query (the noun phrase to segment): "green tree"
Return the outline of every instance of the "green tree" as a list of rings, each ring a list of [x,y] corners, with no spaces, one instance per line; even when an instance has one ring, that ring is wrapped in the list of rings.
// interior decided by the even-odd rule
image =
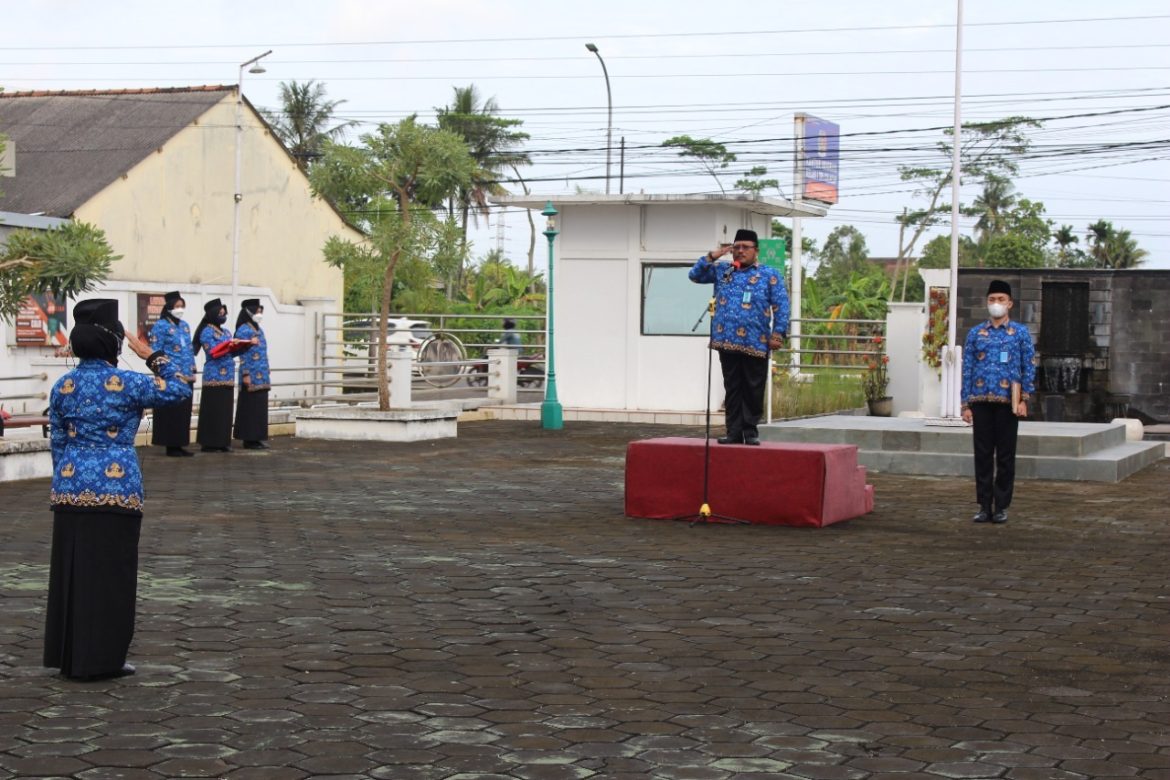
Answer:
[[[982,244],[991,238],[1001,235],[1007,231],[1006,213],[1015,203],[1014,187],[1010,181],[997,175],[992,174],[985,179],[982,192],[975,199],[972,208],[963,210],[967,215],[978,217],[975,227],[977,241]]]
[[[1062,225],[1059,229],[1053,232],[1052,239],[1057,246],[1056,257],[1057,265],[1064,268],[1076,267],[1084,263],[1083,252],[1071,246],[1079,242],[1079,238],[1075,233],[1072,225]]]
[[[963,127],[963,138],[959,151],[962,177],[964,181],[986,181],[993,177],[1008,180],[1018,172],[1017,158],[1027,151],[1031,143],[1024,129],[1039,127],[1040,123],[1033,119],[1017,116],[990,122],[969,124]],[[936,144],[939,161],[936,166],[899,166],[900,177],[914,186],[915,196],[926,200],[926,205],[920,208],[906,209],[896,219],[900,226],[898,254],[894,277],[898,278],[900,267],[913,256],[915,246],[927,230],[936,225],[951,211],[951,205],[942,197],[952,182],[953,129],[946,129],[942,140]]]
[[[448,233],[439,230],[432,208],[443,203],[452,193],[470,187],[476,166],[462,138],[454,133],[418,123],[414,116],[393,124],[381,124],[376,132],[361,136],[361,147],[328,146],[329,164],[314,167],[310,173],[316,192],[330,199],[356,198],[377,206],[389,200],[394,209],[374,208],[377,218],[370,220],[369,240],[359,244],[332,236],[324,248],[326,262],[344,269],[351,266],[382,271],[378,344],[378,377],[379,409],[389,410],[390,400],[386,360],[387,329],[398,263],[404,258],[418,258],[435,249],[435,243]]]
[[[992,268],[1042,268],[1045,263],[1045,255],[1042,247],[1021,233],[1005,233],[988,239],[980,249],[981,266]]]
[[[748,171],[743,178],[736,181],[735,188],[758,197],[766,189],[773,188],[779,191],[780,187],[778,180],[774,178],[767,179],[761,178],[767,175],[768,169],[764,166],[755,166]]]
[[[726,169],[731,162],[735,162],[737,158],[735,154],[728,151],[725,145],[709,139],[694,139],[687,135],[682,135],[670,138],[662,143],[662,147],[679,149],[678,153],[679,157],[688,157],[698,160],[703,167],[716,181],[722,194],[727,195],[717,171]]]
[[[922,255],[918,262],[918,266],[922,268],[950,268],[950,235],[942,234],[933,238],[924,245]],[[978,249],[974,241],[969,236],[961,235],[959,239],[959,267],[968,267],[977,265]]]
[[[531,137],[517,128],[523,124],[522,120],[499,117],[499,106],[494,97],[483,100],[474,84],[463,88],[455,86],[453,100],[448,106],[436,108],[438,126],[461,137],[465,142],[476,165],[471,182],[448,198],[448,213],[453,216],[458,208],[463,237],[465,245],[469,220],[475,214],[487,214],[489,196],[505,194],[506,190],[499,182],[507,169],[531,164],[530,156],[519,148]],[[461,266],[459,278],[463,278]]]
[[[793,239],[792,228],[787,224],[778,219],[773,219],[771,223],[771,229],[772,237],[783,239],[788,250],[787,254],[790,258],[792,254]],[[803,257],[807,259],[815,254],[817,250],[816,240],[802,234],[801,249]]]
[[[831,231],[817,255],[819,261],[816,276],[818,281],[832,291],[839,291],[849,284],[854,275],[863,275],[881,274],[880,268],[868,260],[869,254],[865,237],[857,228],[851,225],[841,225]]]
[[[0,317],[10,319],[16,315],[29,295],[47,293],[60,297],[72,297],[92,290],[108,276],[112,264],[122,257],[114,254],[103,232],[92,224],[70,222],[60,227],[48,230],[17,230],[8,235],[7,244],[0,253]]]
[[[1148,251],[1140,248],[1129,230],[1119,230],[1109,221],[1102,219],[1088,226],[1089,252],[1095,268],[1118,269],[1133,268],[1139,266],[1148,255]]]
[[[493,250],[470,272],[465,291],[467,299],[477,311],[492,309],[522,310],[527,309],[542,309],[546,295],[537,291],[540,281],[539,274],[535,277],[516,267],[499,250]]]
[[[302,83],[295,81],[282,82],[279,87],[281,107],[279,111],[265,110],[263,114],[292,155],[301,171],[306,171],[313,162],[323,156],[323,147],[326,141],[336,141],[342,136],[346,129],[355,125],[354,120],[331,125],[336,108],[347,101],[342,100],[332,101],[326,99],[325,84],[312,80]]]

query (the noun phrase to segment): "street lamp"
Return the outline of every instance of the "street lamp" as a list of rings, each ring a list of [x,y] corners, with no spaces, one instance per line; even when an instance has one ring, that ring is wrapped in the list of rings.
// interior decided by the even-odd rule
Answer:
[[[612,143],[612,97],[607,69],[604,61],[600,54],[597,46],[592,43],[586,43],[586,49],[596,55],[603,69],[607,92],[608,115],[607,126],[606,167],[606,194],[610,194],[610,174]]]
[[[554,292],[554,241],[559,232],[556,228],[555,218],[558,213],[550,199],[541,213],[547,218],[546,228],[542,233],[547,237],[549,250],[548,262],[547,311],[547,377],[545,398],[541,407],[541,418],[542,428],[548,430],[559,430],[563,428],[563,410],[557,396],[555,365]]]
[[[240,231],[240,211],[242,199],[242,150],[243,128],[243,105],[242,84],[244,76],[244,69],[250,65],[249,73],[260,74],[267,72],[258,62],[263,58],[271,54],[273,50],[269,50],[260,55],[240,64],[237,84],[235,156],[235,176],[233,216],[232,275],[232,311],[239,306],[239,253]]]

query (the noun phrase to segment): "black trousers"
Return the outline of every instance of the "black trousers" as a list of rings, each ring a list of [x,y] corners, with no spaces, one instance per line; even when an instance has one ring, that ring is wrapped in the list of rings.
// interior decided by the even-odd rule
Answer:
[[[974,458],[977,500],[981,508],[990,512],[994,510],[1006,510],[1011,504],[1014,485],[1015,461],[1019,418],[1015,414],[1009,403],[972,403]]]
[[[241,383],[237,399],[234,432],[234,438],[246,441],[264,441],[268,439],[268,404],[269,390],[248,391]]]
[[[55,511],[54,516],[43,663],[70,677],[85,677],[115,673],[123,667],[134,632],[140,516],[100,511]]]
[[[210,386],[204,385],[202,393],[197,429],[197,442],[204,447],[225,447],[230,446],[232,438],[233,398],[233,386]]]
[[[725,412],[727,436],[733,440],[758,436],[758,425],[762,415],[769,361],[767,357],[757,357],[733,351],[718,350],[725,391]]]

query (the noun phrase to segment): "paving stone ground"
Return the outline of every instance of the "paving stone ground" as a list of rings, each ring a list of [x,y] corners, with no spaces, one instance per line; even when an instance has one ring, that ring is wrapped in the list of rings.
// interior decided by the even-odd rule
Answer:
[[[172,460],[142,449],[149,500],[143,528],[135,677],[86,685],[61,679],[39,665],[50,529],[46,480],[0,485],[0,777],[163,779],[167,778],[614,778],[801,778],[812,780],[955,778],[1170,778],[1170,460],[1117,484],[1021,482],[1010,522],[1002,527],[972,525],[973,486],[965,480],[872,475],[878,502],[872,515],[825,529],[711,526],[625,519],[622,510],[624,449],[632,439],[679,434],[680,428],[580,423],[549,433],[529,423],[486,422],[461,425],[458,440],[370,446],[276,438],[271,451]]]

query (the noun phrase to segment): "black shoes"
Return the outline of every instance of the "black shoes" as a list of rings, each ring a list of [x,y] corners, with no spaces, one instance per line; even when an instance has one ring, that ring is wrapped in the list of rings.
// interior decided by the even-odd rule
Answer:
[[[243,449],[256,450],[267,450],[271,448],[266,442],[260,441],[245,441],[243,445]]]
[[[187,450],[182,447],[168,447],[166,449],[166,455],[169,457],[193,457],[194,453]]]
[[[743,443],[742,437],[736,436],[737,437],[727,436],[717,438],[717,443],[722,445],[731,444],[739,444]]]
[[[227,453],[232,452],[232,448],[230,446],[218,447],[214,447],[202,446],[201,451],[206,453],[215,452],[220,452]]]
[[[1006,510],[998,510],[993,513],[988,510],[984,509],[978,512],[973,518],[973,522],[978,523],[984,523],[1003,524],[1008,521],[1008,515]]]
[[[760,440],[758,436],[753,436],[749,435],[745,436],[744,443],[745,445],[754,446],[760,446]]]

